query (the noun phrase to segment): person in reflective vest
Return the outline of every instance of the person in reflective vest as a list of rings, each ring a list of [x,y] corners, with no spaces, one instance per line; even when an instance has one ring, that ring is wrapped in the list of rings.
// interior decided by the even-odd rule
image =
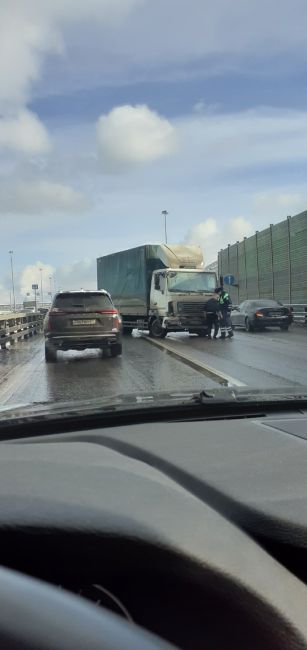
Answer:
[[[231,299],[227,291],[220,287],[214,291],[219,295],[218,303],[219,302],[220,319],[221,339],[225,339],[227,334],[229,338],[233,338],[233,333],[231,319],[230,317],[232,304]]]

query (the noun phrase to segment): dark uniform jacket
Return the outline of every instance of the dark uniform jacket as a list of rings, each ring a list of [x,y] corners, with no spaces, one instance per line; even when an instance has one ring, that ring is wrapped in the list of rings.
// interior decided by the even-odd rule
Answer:
[[[205,309],[206,313],[210,313],[217,314],[220,310],[219,300],[212,298],[210,299],[209,299],[205,305]]]

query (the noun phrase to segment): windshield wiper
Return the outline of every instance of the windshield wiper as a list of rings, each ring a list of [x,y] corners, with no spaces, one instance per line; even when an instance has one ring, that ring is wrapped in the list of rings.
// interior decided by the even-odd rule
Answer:
[[[0,440],[18,439],[31,436],[36,436],[87,429],[111,427],[136,423],[174,421],[219,419],[253,417],[265,417],[269,413],[280,411],[293,412],[294,408],[301,413],[307,410],[307,391],[290,388],[265,390],[248,388],[226,388],[206,389],[196,394],[192,392],[123,395],[106,398],[97,398],[80,402],[67,402],[27,404],[9,409],[6,407],[0,408]]]
[[[307,392],[304,388],[300,390],[291,387],[287,388],[260,389],[237,387],[239,388],[222,388],[209,391],[205,389],[193,397],[194,402],[197,404],[207,405],[211,402],[226,402],[252,404],[277,404],[288,402],[292,402],[307,403]]]

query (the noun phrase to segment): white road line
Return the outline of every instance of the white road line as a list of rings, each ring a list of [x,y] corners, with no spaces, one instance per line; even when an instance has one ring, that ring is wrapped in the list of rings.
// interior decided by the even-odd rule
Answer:
[[[248,385],[241,381],[198,360],[186,354],[180,350],[177,350],[167,344],[167,342],[157,339],[153,339],[147,336],[142,337],[152,344],[164,350],[171,355],[177,358],[181,361],[198,370],[212,379],[216,380],[218,383],[229,386],[244,387]]]

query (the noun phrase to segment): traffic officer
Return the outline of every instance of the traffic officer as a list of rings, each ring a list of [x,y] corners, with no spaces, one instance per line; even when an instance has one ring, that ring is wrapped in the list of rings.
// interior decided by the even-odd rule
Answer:
[[[219,301],[219,297],[216,293],[212,298],[209,299],[205,305],[206,320],[208,327],[208,338],[211,339],[212,337],[212,328],[214,327],[214,338],[216,340],[219,329],[219,319],[218,314],[220,310]]]
[[[233,333],[231,320],[230,316],[232,303],[228,292],[223,289],[223,287],[219,287],[214,291],[218,294],[218,298],[220,317],[221,339],[226,339],[226,332],[229,338],[233,338]]]

